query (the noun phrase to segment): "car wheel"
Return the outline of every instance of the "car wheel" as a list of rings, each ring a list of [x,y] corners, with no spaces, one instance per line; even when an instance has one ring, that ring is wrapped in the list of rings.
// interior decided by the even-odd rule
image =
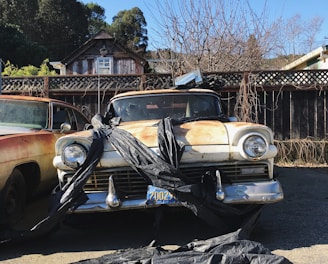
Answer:
[[[9,178],[3,191],[2,199],[2,206],[4,222],[8,225],[11,226],[16,223],[23,217],[26,203],[26,186],[24,178],[22,173],[17,169],[15,169]]]

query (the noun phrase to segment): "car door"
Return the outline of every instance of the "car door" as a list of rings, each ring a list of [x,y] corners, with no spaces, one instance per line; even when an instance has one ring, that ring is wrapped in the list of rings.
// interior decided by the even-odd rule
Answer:
[[[62,123],[67,123],[71,125],[71,132],[74,132],[83,130],[86,124],[89,123],[88,119],[81,113],[75,109],[64,105],[57,104],[53,104],[53,117],[52,128],[56,130],[59,129]]]

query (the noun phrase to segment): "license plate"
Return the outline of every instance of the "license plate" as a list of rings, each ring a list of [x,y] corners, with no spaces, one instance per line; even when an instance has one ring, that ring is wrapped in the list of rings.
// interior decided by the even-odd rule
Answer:
[[[168,204],[177,203],[177,200],[168,190],[157,187],[150,185],[148,186],[147,195],[147,203],[150,204]]]

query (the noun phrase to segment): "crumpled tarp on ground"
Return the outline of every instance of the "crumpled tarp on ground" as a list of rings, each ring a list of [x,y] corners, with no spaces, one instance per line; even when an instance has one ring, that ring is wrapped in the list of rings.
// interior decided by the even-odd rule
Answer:
[[[223,261],[234,256],[236,261],[232,263],[289,263],[283,258],[273,256],[259,244],[254,248],[254,241],[240,240],[236,237],[246,239],[250,234],[262,209],[262,205],[251,205],[245,209],[238,209],[224,204],[215,198],[216,184],[214,175],[203,175],[203,181],[198,184],[191,184],[179,171],[179,162],[183,152],[183,146],[176,141],[173,131],[173,125],[175,121],[168,118],[161,120],[158,125],[158,137],[160,157],[129,133],[116,127],[108,127],[99,122],[101,116],[96,116],[92,119],[96,121],[94,125],[93,142],[90,148],[86,162],[82,166],[74,175],[74,180],[70,182],[61,189],[56,188],[51,200],[49,215],[30,230],[25,231],[9,230],[3,230],[0,234],[0,243],[6,243],[35,238],[54,230],[64,218],[67,211],[86,202],[86,197],[82,188],[97,165],[103,153],[104,140],[109,140],[115,147],[126,161],[149,183],[157,187],[168,189],[181,201],[183,206],[187,207],[196,215],[211,225],[230,232],[235,225],[233,219],[238,220],[241,215],[245,219],[245,223],[237,223],[243,227],[237,234],[233,234],[230,239],[229,245],[214,245],[221,240],[226,241],[226,237],[219,237],[208,240],[190,244],[168,254],[158,254],[166,252],[157,248],[151,248],[137,249],[145,253],[139,257],[147,256],[145,262],[141,259],[134,263],[148,263],[150,254],[152,263],[158,263],[165,258],[165,263],[176,263],[176,258],[180,256],[185,263],[230,263],[216,261],[222,258]],[[129,256],[133,258],[139,258],[137,253],[133,251],[125,251],[109,256],[114,258],[112,263],[120,263],[124,262],[123,256]],[[227,246],[229,254],[219,251]],[[198,248],[207,248],[212,250],[206,250],[200,254]],[[244,262],[248,259],[262,260],[258,262]],[[229,218],[229,222],[224,221]],[[251,253],[247,250],[251,248]],[[167,262],[170,258],[172,262]],[[216,262],[207,262],[211,260]]]
[[[116,264],[120,263],[133,264],[163,264],[191,263],[204,264],[261,264],[291,264],[288,260],[283,257],[272,254],[261,244],[257,242],[241,239],[240,234],[241,230],[240,230],[224,235],[201,241],[192,242],[180,247],[174,251],[166,250],[161,247],[148,247],[133,249],[121,250],[112,254],[105,255],[99,258],[82,260],[74,263],[89,264]]]

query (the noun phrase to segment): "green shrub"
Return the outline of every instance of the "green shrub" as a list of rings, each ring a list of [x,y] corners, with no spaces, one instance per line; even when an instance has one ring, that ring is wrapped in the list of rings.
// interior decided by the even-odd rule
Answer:
[[[45,59],[39,68],[35,66],[32,65],[24,66],[20,68],[10,63],[10,61],[7,61],[3,70],[2,75],[5,76],[19,77],[22,76],[42,76],[57,75],[56,71],[54,70],[50,70],[49,66],[49,59]]]

